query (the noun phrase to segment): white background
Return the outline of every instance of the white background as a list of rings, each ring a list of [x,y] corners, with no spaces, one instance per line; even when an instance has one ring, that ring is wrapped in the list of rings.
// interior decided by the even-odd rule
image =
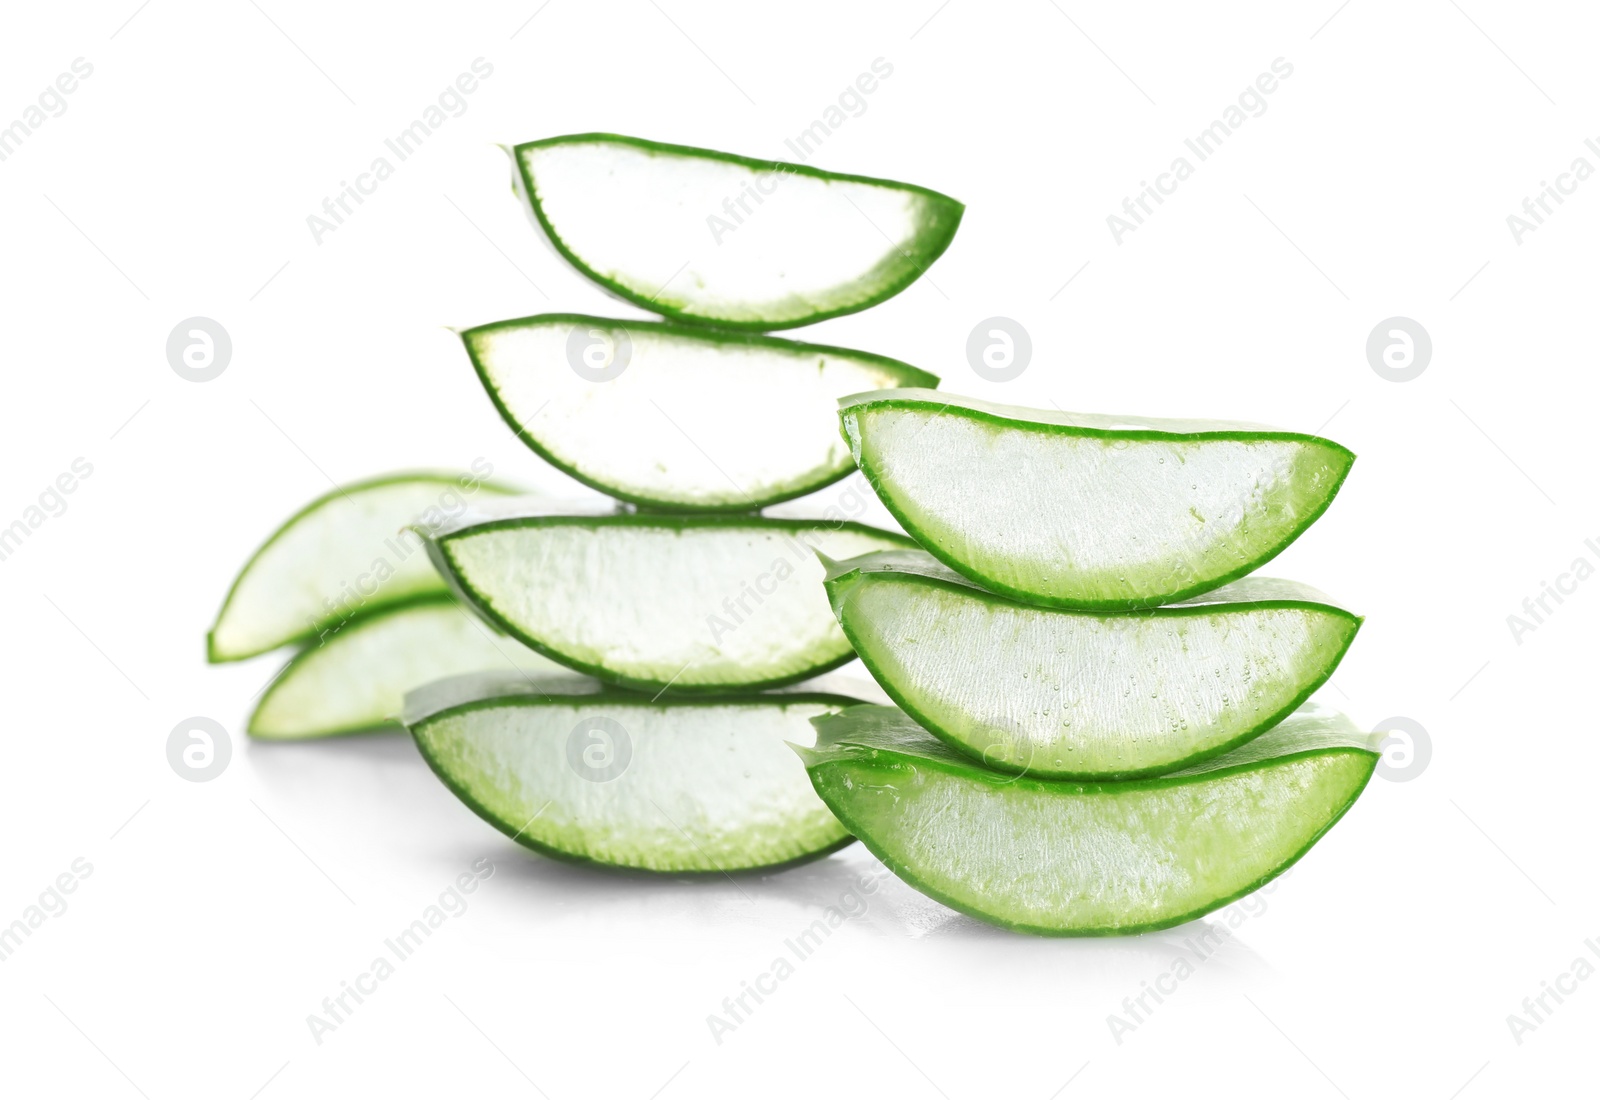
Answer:
[[[1505,1019],[1600,937],[1594,858],[1594,640],[1600,583],[1585,583],[1519,646],[1505,620],[1600,536],[1593,486],[1597,180],[1586,183],[1519,245],[1505,219],[1600,135],[1594,13],[1570,6],[1438,2],[1095,6],[1073,1],[762,4],[690,2],[331,5],[294,0],[120,3],[8,6],[0,35],[0,122],[16,117],[78,56],[95,71],[0,169],[0,274],[6,387],[0,525],[11,522],[78,456],[94,472],[0,569],[7,711],[0,788],[0,924],[14,919],[78,856],[94,871],[0,969],[0,1075],[13,1095],[196,1097],[407,1095],[606,1097],[876,1094],[911,1097],[1572,1095],[1588,1078],[1600,983],[1590,980],[1518,1045]],[[453,801],[401,737],[291,747],[244,744],[242,717],[278,658],[207,668],[202,637],[236,567],[281,518],[336,483],[395,468],[493,462],[498,473],[552,494],[577,492],[506,433],[445,327],[552,309],[627,314],[540,245],[510,194],[501,143],[597,128],[775,158],[879,56],[895,71],[811,160],[824,168],[917,181],[966,201],[966,222],[931,276],[883,306],[795,334],[892,354],[943,375],[947,389],[1008,402],[1096,411],[1239,418],[1331,435],[1361,456],[1333,508],[1268,571],[1318,584],[1369,617],[1326,697],[1367,725],[1406,715],[1430,731],[1433,760],[1411,783],[1376,781],[1351,813],[1136,1031],[1114,1040],[1106,1017],[1173,965],[1193,927],[1123,940],[1021,938],[958,916],[891,880],[738,1030],[715,1043],[705,1020],[873,864],[860,849],[765,880],[682,882],[619,878],[556,864],[520,850]],[[450,923],[319,1047],[304,1022],[478,856],[498,870]],[[1116,244],[1105,219],[1281,56],[1294,75],[1143,227]],[[495,74],[345,225],[315,244],[305,221],[480,56]],[[213,716],[235,734],[231,767],[209,784],[180,780],[164,757],[168,731],[189,715]],[[215,382],[182,381],[164,358],[168,331],[191,315],[215,317],[232,333],[234,360]],[[1016,382],[984,383],[964,359],[970,329],[997,314],[1027,326],[1035,360]],[[1394,314],[1422,322],[1436,350],[1420,379],[1396,385],[1367,365],[1367,333]]]

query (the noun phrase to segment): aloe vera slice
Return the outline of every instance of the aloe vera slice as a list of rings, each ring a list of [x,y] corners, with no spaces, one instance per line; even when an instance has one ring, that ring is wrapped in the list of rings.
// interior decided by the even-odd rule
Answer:
[[[446,785],[479,816],[523,845],[557,858],[659,872],[724,872],[782,865],[832,852],[851,840],[813,791],[803,768],[784,742],[813,740],[810,719],[838,712],[858,701],[844,695],[809,692],[750,693],[702,699],[652,699],[570,675],[534,680],[502,676],[466,677],[431,685],[407,697],[404,719],[426,761]]]
[[[1342,816],[1367,784],[1378,759],[1373,736],[1361,733],[1339,713],[1309,703],[1273,729],[1220,757],[1162,777],[1115,782],[1082,783],[1012,776],[986,769],[950,749],[895,708],[863,705],[819,721],[815,748],[797,747],[818,793],[851,833],[909,885],[959,911],[1014,930],[1053,935],[1101,935],[1160,929],[1195,919],[1260,887],[1293,864]]]
[[[999,405],[927,390],[864,393],[841,400],[841,425],[857,462],[889,511],[937,559],[990,590],[1044,605],[1106,610],[1151,607],[1197,595],[1249,573],[1282,551],[1327,509],[1355,458],[1350,451],[1324,438],[1235,422],[1174,420],[1051,412]]]
[[[512,639],[499,635],[449,595],[430,595],[356,618],[296,655],[265,690],[247,726],[254,737],[277,740],[300,740],[397,727],[405,693],[440,678],[466,673],[496,671],[531,676],[558,674],[565,670]]]
[[[249,559],[231,586],[207,639],[208,659],[214,663],[245,659],[293,643],[308,641],[356,615],[428,594],[441,594],[448,591],[421,551],[421,541],[404,529],[415,520],[459,514],[472,494],[506,495],[515,492],[472,473],[426,472],[396,474],[350,484],[317,498],[283,523]]]
[[[1362,622],[1314,589],[1294,582],[1252,576],[1179,604],[1146,611],[1097,612],[1032,606],[983,590],[920,550],[879,552],[828,566],[827,591],[845,633],[868,669],[902,708],[947,744],[996,768],[1053,778],[1123,778],[1172,770],[1233,748],[1284,719],[1333,673]]]
[[[855,469],[837,429],[837,398],[858,391],[902,386],[933,387],[939,379],[904,363],[875,354],[773,338],[661,323],[641,323],[570,314],[550,314],[480,326],[461,334],[476,371],[508,426],[536,453],[574,478],[613,497],[656,508],[686,510],[751,510],[815,491]],[[607,361],[596,371],[583,356],[595,348]]]
[[[806,165],[763,160],[609,134],[591,132],[519,144],[512,150],[517,186],[549,241],[576,269],[618,297],[664,316],[756,331],[794,327],[861,310],[888,299],[910,285],[949,246],[965,208],[957,201],[925,188],[892,181],[822,171]]]
[[[845,556],[912,545],[902,536],[851,522],[712,515],[606,514],[585,505],[559,509],[539,500],[519,515],[471,520],[428,530],[430,554],[464,599],[500,629],[561,664],[610,682],[649,691],[704,692],[772,687],[802,680],[847,662],[853,654],[829,607],[817,553]]]

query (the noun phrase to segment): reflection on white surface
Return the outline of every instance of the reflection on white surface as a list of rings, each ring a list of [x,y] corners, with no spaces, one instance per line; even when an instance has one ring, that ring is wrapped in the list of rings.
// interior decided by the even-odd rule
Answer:
[[[573,934],[573,929],[644,928],[653,942],[715,939],[732,951],[747,943],[808,964],[822,953],[839,956],[915,945],[916,955],[983,971],[987,980],[1003,978],[1018,996],[1087,985],[1105,985],[1107,1011],[1175,969],[1205,972],[1210,990],[1223,978],[1257,981],[1272,974],[1272,966],[1248,943],[1252,924],[1266,918],[1272,900],[1263,894],[1178,928],[1126,937],[1050,938],[1013,933],[956,912],[899,881],[860,844],[782,871],[681,877],[610,869],[547,858],[512,842],[459,803],[433,776],[407,736],[397,732],[298,744],[249,743],[249,766],[275,805],[293,805],[296,815],[316,817],[327,835],[358,833],[378,839],[416,876],[443,880],[484,854],[496,864],[492,905],[521,927]]]

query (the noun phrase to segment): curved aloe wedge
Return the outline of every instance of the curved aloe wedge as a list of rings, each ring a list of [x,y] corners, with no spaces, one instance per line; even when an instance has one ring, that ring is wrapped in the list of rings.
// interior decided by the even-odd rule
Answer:
[[[557,662],[604,680],[648,691],[706,692],[778,686],[802,680],[847,662],[853,654],[828,605],[816,552],[844,556],[911,545],[905,537],[855,523],[707,515],[603,514],[579,506],[562,513],[542,500],[520,515],[464,523],[428,530],[430,554],[466,601],[497,627]]]
[[[1025,605],[978,588],[922,551],[887,551],[828,565],[827,591],[847,638],[890,696],[922,725],[949,745],[998,769],[1054,778],[1124,778],[1173,770],[1237,746],[1285,718],[1333,673],[1362,622],[1311,587],[1252,576],[1186,602],[1148,611],[1094,612]]]
[[[1059,935],[1101,935],[1159,929],[1192,920],[1260,887],[1295,862],[1342,816],[1366,785],[1378,759],[1374,741],[1337,713],[1309,704],[1273,729],[1223,756],[1162,777],[1118,782],[1078,783],[1003,775],[954,752],[894,708],[862,706],[819,721],[816,748],[797,747],[819,795],[857,838],[908,884],[951,907],[983,920],[1020,931]]]
[[[549,314],[470,328],[461,335],[479,377],[508,426],[536,453],[574,478],[613,497],[661,509],[748,511],[815,491],[855,469],[836,430],[837,398],[858,391],[902,386],[935,387],[939,379],[903,362],[868,353],[767,337],[661,323],[633,322],[570,314]],[[601,348],[607,361],[597,376],[583,357],[592,348]]]
[[[486,671],[501,671],[531,676],[556,674],[565,670],[511,639],[497,634],[448,594],[427,596],[359,617],[295,656],[266,689],[248,723],[248,733],[262,739],[299,740],[397,727],[405,693],[432,681],[459,674]]]
[[[721,872],[771,867],[819,856],[849,843],[850,838],[817,797],[785,740],[812,740],[811,719],[847,708],[857,701],[841,695],[805,692],[731,695],[707,700],[656,700],[570,675],[536,680],[499,676],[457,678],[419,690],[407,698],[404,719],[426,761],[446,785],[479,816],[527,847],[557,858],[659,872]]]
[[[854,457],[890,512],[932,555],[990,590],[1044,605],[1110,610],[1149,607],[1197,595],[1251,572],[1285,548],[1327,509],[1355,458],[1347,449],[1322,438],[1245,424],[1045,412],[910,389],[845,397],[839,414]]]
[[[519,145],[510,151],[517,168],[517,186],[550,242],[576,269],[618,297],[668,317],[757,331],[799,326],[868,308],[904,290],[948,247],[965,207],[947,196],[913,185],[602,133],[560,136]]]
[[[228,593],[207,638],[208,658],[213,663],[245,659],[292,643],[310,640],[352,617],[425,594],[446,592],[445,586],[430,565],[418,539],[403,530],[418,518],[443,520],[464,510],[466,497],[474,493],[511,494],[515,490],[486,481],[479,473],[428,472],[396,474],[354,483],[317,498],[283,523],[247,561]]]

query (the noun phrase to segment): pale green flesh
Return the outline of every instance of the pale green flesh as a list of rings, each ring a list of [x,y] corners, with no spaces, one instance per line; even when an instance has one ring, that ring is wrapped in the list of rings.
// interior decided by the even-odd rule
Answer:
[[[487,388],[517,433],[557,466],[595,488],[637,502],[660,507],[749,510],[817,488],[853,470],[849,450],[837,431],[837,398],[858,391],[937,382],[928,374],[881,357],[806,344],[722,333],[703,334],[679,327],[557,315],[484,326],[461,334]],[[570,361],[575,340],[619,373],[602,381],[579,373]]]
[[[614,866],[666,872],[732,871],[787,863],[836,847],[849,836],[813,792],[802,765],[785,742],[813,740],[810,718],[836,712],[850,700],[787,699],[781,695],[653,703],[644,695],[564,693],[559,681],[549,681],[543,696],[531,694],[483,702],[416,721],[411,730],[430,765],[480,816],[523,843],[550,854]],[[609,779],[601,777],[625,758],[626,766]]]
[[[1366,784],[1377,758],[1370,740],[1339,715],[1307,707],[1260,738],[1210,764],[1153,780],[1087,784],[1008,777],[984,770],[948,749],[893,708],[861,707],[820,723],[819,748],[801,751],[818,792],[856,836],[908,883],[965,912],[1015,929],[1056,934],[1103,934],[1166,927],[1198,916],[1257,887],[1292,863],[1341,815]]]
[[[258,738],[287,740],[312,738],[397,726],[405,693],[436,679],[466,673],[498,670],[537,677],[563,671],[559,666],[489,627],[453,599],[441,598],[367,616],[348,623],[296,657],[264,693],[249,723],[248,732]]]
[[[846,556],[905,545],[903,538],[871,529],[822,523],[796,528],[757,518],[711,522],[639,516],[621,522],[585,521],[470,527],[441,538],[437,557],[468,595],[495,621],[552,658],[581,671],[635,687],[687,691],[776,684],[801,679],[846,661],[852,652],[828,605],[816,552]]]
[[[522,174],[517,186],[530,196],[545,229],[582,271],[642,305],[670,315],[753,328],[786,327],[865,307],[907,286],[942,251],[960,216],[960,205],[947,198],[886,181],[860,181],[754,168],[703,150],[670,151],[597,136],[593,139],[527,144],[514,151]]]
[[[444,594],[448,589],[429,562],[420,538],[404,528],[415,520],[458,514],[472,497],[503,496],[511,491],[468,474],[402,475],[351,485],[320,498],[281,526],[246,565],[234,583],[208,637],[209,659],[214,662],[244,659],[299,640],[313,640],[332,624],[425,594]]]
[[[1349,467],[1350,453],[1326,441],[1237,424],[1082,416],[996,406],[931,391],[906,390],[889,397],[866,394],[842,401],[841,418],[855,457],[888,507],[914,537],[947,564],[993,590],[1051,605],[1105,608],[1152,606],[1206,590],[1250,571],[1292,541],[1327,506]]]
[[[1327,598],[1303,585],[1253,577],[1207,593],[1203,608],[1179,606],[1151,612],[1086,612],[1028,606],[983,592],[920,551],[894,551],[834,564],[828,590],[841,623],[868,667],[903,706],[956,747],[997,768],[1046,776],[1095,777],[1165,770],[1258,733],[1301,702],[1331,672],[1358,628],[1359,620],[1328,605]]]

